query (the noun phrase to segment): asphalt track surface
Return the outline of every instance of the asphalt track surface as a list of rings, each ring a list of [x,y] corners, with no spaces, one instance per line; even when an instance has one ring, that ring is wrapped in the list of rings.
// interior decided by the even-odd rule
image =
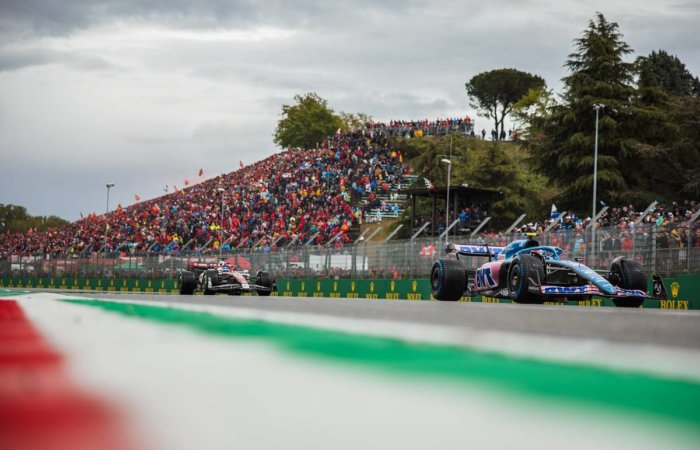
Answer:
[[[155,303],[195,304],[274,312],[310,315],[314,316],[355,320],[391,322],[402,324],[426,325],[458,329],[486,330],[549,336],[555,338],[585,338],[640,345],[646,344],[700,350],[700,311],[677,311],[641,309],[503,304],[463,303],[424,301],[356,299],[234,296],[219,295],[211,296],[150,295],[126,293],[113,294],[107,293],[64,291],[66,295],[79,297]]]

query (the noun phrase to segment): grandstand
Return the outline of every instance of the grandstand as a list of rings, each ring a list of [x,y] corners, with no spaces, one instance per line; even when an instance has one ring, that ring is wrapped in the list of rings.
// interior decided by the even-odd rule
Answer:
[[[407,209],[411,209],[411,227],[416,229],[429,221],[434,225],[427,230],[431,240],[444,230],[445,212],[436,209],[434,200],[447,196],[445,187],[431,190],[415,187],[420,178],[411,172],[400,151],[392,147],[390,137],[416,137],[454,133],[471,135],[473,124],[469,119],[445,119],[436,121],[392,121],[387,124],[371,123],[364,128],[330,137],[316,149],[294,149],[275,154],[251,165],[172,193],[100,215],[92,214],[64,227],[41,232],[0,234],[0,270],[5,272],[22,267],[21,261],[42,259],[67,260],[103,255],[114,258],[149,255],[197,255],[209,253],[273,252],[277,250],[308,246],[353,250],[360,240],[360,224],[405,218]],[[641,212],[630,205],[608,208],[594,224],[599,231],[595,243],[591,243],[591,219],[571,211],[512,227],[512,234],[489,230],[471,238],[500,245],[525,231],[534,231],[546,236],[546,242],[563,247],[571,256],[595,254],[597,261],[589,261],[590,265],[604,264],[611,251],[626,251],[633,255],[644,253],[650,261],[667,251],[663,264],[685,268],[697,267],[697,250],[700,246],[700,227],[695,226],[700,207],[696,200],[666,205],[655,203]],[[452,233],[469,232],[489,220],[489,206],[496,192],[453,185],[451,192],[450,222],[459,222]],[[432,217],[416,217],[415,197],[421,195],[433,196]],[[406,273],[420,274],[422,265],[412,262],[411,257],[420,253],[412,249],[402,264],[409,267]],[[74,267],[66,262],[62,267]]]

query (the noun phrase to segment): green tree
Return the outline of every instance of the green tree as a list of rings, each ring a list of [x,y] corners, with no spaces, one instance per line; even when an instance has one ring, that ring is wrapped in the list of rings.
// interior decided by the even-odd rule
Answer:
[[[366,114],[362,113],[357,113],[355,114],[342,112],[338,115],[343,124],[344,125],[340,128],[344,131],[359,129],[364,127],[372,121],[372,117]]]
[[[343,122],[328,106],[327,101],[321,98],[315,93],[308,93],[302,96],[297,94],[294,98],[295,104],[282,106],[282,119],[278,122],[274,137],[274,143],[284,148],[289,147],[295,147],[312,148],[344,126]]]
[[[692,96],[672,97],[664,103],[663,110],[666,115],[666,126],[662,127],[665,132],[659,132],[661,138],[640,145],[641,154],[640,167],[646,184],[653,188],[653,195],[648,195],[646,199],[663,198],[675,200],[696,199],[700,197],[700,123],[700,98]]]
[[[520,125],[518,130],[521,134],[520,137],[526,141],[533,139],[542,140],[544,129],[544,125],[551,110],[555,103],[552,92],[543,87],[531,89],[513,105],[513,115]]]
[[[504,68],[481,73],[471,78],[465,86],[472,107],[478,110],[479,114],[494,121],[495,128],[497,132],[503,133],[505,117],[512,111],[513,105],[531,89],[545,88],[545,83],[544,79],[536,75],[512,69]]]
[[[8,205],[0,204],[0,233],[13,232],[26,232],[31,228],[40,231],[44,231],[48,229],[66,225],[70,222],[56,216],[32,216],[27,212],[26,207],[9,204]]]
[[[470,138],[465,136],[453,135],[451,186],[467,184],[471,187],[485,188],[500,191],[503,195],[494,201],[491,212],[492,218],[491,226],[507,226],[524,211],[530,217],[540,217],[547,211],[555,192],[546,186],[548,180],[543,176],[531,170],[526,155],[519,142],[494,143]],[[427,178],[437,186],[446,186],[447,166],[439,161],[449,153],[450,137],[427,137],[420,139],[397,139],[391,143],[404,154],[405,160],[409,159],[415,174],[419,176],[416,182],[415,187],[424,187],[423,177]],[[418,204],[418,208],[424,215],[430,211],[431,203],[428,199],[423,205]]]
[[[638,57],[636,63],[636,71],[638,78],[638,86],[641,90],[649,88],[656,88],[660,89],[669,96],[691,96],[700,97],[700,81],[697,76],[693,76],[686,68],[684,64],[675,56],[669,55],[665,50],[659,50],[658,52],[654,51],[649,55],[645,57]]]
[[[607,21],[600,12],[580,37],[574,41],[576,51],[569,55],[566,65],[571,73],[563,79],[565,85],[561,103],[553,108],[545,123],[543,141],[534,144],[533,157],[538,167],[562,188],[562,197],[559,201],[565,206],[584,210],[591,203],[593,179],[595,127],[595,105],[605,105],[600,111],[597,189],[599,198],[609,201],[629,202],[648,197],[640,162],[642,151],[639,140],[653,125],[665,123],[664,115],[656,108],[650,108],[638,102],[633,84],[634,65],[622,59],[633,51],[623,40],[617,23]]]
[[[3,233],[9,231],[15,231],[10,229],[10,225],[17,222],[26,221],[31,217],[27,212],[26,208],[21,206],[0,204],[0,232]]]

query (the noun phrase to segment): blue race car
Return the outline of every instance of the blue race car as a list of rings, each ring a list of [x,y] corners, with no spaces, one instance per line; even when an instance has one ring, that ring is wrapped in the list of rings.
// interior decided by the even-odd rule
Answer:
[[[430,277],[432,296],[439,300],[455,301],[464,296],[479,295],[500,298],[509,298],[518,303],[540,304],[546,301],[566,301],[578,298],[590,298],[596,296],[611,298],[617,307],[639,307],[647,299],[666,299],[666,291],[660,277],[653,276],[653,296],[648,295],[646,276],[641,264],[622,256],[613,260],[609,272],[604,276],[583,264],[580,260],[572,261],[559,259],[564,250],[551,246],[541,246],[531,235],[526,239],[516,240],[504,247],[496,247],[485,245],[471,245],[449,244],[446,252],[456,258],[438,259],[433,265]],[[460,257],[485,257],[489,260],[476,269],[468,269],[461,262]]]

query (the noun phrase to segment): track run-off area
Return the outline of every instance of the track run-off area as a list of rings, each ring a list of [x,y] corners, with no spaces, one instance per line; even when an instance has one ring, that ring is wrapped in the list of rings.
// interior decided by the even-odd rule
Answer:
[[[421,448],[438,445],[442,448],[696,448],[700,438],[700,312],[659,310],[423,301],[273,297],[193,296],[62,292],[24,289],[0,289],[1,301],[14,303],[24,317],[1,316],[0,329],[23,319],[62,361],[63,375],[84,395],[103,405],[123,435],[119,440],[109,433],[109,448],[169,449],[218,448]],[[23,354],[19,333],[0,332],[0,392],[17,406],[55,393],[58,375],[46,375],[45,367]],[[0,439],[29,450],[33,441],[11,430],[0,422]],[[23,409],[40,430],[47,412],[32,418],[32,407]],[[83,448],[95,448],[96,436]],[[75,440],[64,448],[81,448]],[[0,418],[12,414],[0,407]],[[51,404],[59,410],[74,407]]]

